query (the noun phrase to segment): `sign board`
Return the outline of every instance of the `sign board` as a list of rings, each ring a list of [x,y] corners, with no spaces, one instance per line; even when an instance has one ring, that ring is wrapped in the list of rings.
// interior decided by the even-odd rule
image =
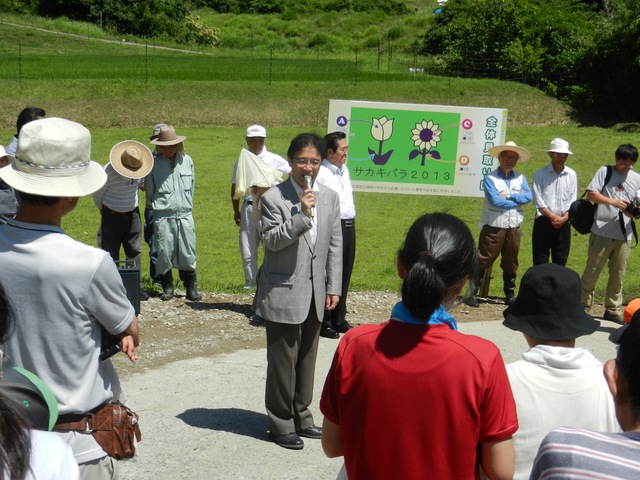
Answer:
[[[330,100],[328,124],[328,132],[342,131],[347,134],[349,147],[348,164],[354,191],[474,197],[483,197],[483,180],[485,175],[497,167],[497,161],[486,153],[489,148],[504,143],[507,119],[507,110],[503,109],[338,100]]]

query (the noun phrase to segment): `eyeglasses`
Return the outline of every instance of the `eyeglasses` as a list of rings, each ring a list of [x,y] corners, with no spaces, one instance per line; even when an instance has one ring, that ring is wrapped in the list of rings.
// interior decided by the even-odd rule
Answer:
[[[628,159],[616,159],[616,162],[618,162],[624,165],[625,166],[633,166],[635,162],[630,158],[626,158]]]
[[[319,166],[321,162],[320,160],[312,159],[299,158],[295,158],[292,162],[299,166],[303,166],[310,165],[314,167]]]

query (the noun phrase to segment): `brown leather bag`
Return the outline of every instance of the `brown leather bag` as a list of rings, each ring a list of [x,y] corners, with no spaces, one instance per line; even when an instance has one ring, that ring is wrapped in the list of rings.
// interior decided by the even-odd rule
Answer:
[[[135,454],[135,446],[134,435],[137,442],[141,442],[141,434],[138,421],[140,417],[129,408],[118,402],[107,404],[92,416],[90,427],[94,438],[97,442],[108,455],[119,460],[133,457]]]

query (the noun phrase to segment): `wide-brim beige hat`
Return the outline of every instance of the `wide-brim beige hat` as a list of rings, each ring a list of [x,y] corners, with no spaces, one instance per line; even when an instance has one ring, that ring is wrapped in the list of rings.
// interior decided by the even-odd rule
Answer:
[[[158,145],[162,146],[175,145],[182,143],[188,137],[184,136],[178,136],[175,131],[174,127],[168,126],[160,129],[158,137],[150,142],[151,144]]]
[[[29,122],[21,129],[14,163],[0,169],[0,176],[8,185],[21,192],[36,195],[52,197],[79,197],[91,194],[100,189],[105,184],[107,176],[100,164],[91,160],[91,135],[87,128],[75,122],[61,118],[52,117]]]
[[[519,157],[518,161],[523,163],[530,160],[531,156],[530,152],[526,149],[522,147],[517,146],[515,142],[509,141],[502,145],[498,145],[493,147],[488,150],[489,155],[498,160],[499,160],[499,155],[504,151],[513,151],[517,153]]]
[[[150,140],[155,140],[158,136],[159,135],[162,128],[167,127],[169,126],[163,123],[160,123],[153,126],[152,135],[150,136]]]
[[[152,169],[154,164],[153,155],[148,147],[140,142],[133,140],[125,140],[117,144],[111,149],[110,156],[110,161],[115,171],[121,175],[128,178],[137,179],[145,177]]]

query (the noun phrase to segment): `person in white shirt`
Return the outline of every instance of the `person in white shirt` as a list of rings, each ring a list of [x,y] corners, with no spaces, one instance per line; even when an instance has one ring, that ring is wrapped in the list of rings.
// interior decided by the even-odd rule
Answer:
[[[513,304],[505,310],[503,324],[510,329],[522,332],[530,348],[522,354],[522,359],[506,365],[507,372],[516,404],[519,428],[513,436],[516,454],[515,479],[528,479],[537,449],[545,435],[553,429],[562,426],[609,432],[619,431],[615,415],[614,405],[602,372],[603,364],[587,350],[576,346],[576,337],[593,334],[601,324],[585,313],[580,300],[581,284],[577,273],[563,266],[552,263],[545,263],[530,268],[523,276],[519,292]]]
[[[640,380],[638,376],[640,369],[640,312],[636,311],[628,324],[611,333],[609,339],[618,346],[616,358],[607,361],[604,366],[604,375],[613,398],[618,421],[623,431],[622,433],[614,433],[572,428],[558,428],[549,433],[544,439],[536,456],[530,478],[536,480],[579,478],[604,479],[640,479]]]
[[[140,269],[142,245],[142,223],[139,208],[138,190],[140,189],[144,179],[153,167],[153,155],[147,146],[134,140],[126,140],[116,144],[110,151],[110,161],[104,168],[107,175],[107,180],[104,186],[93,194],[94,202],[100,211],[101,217],[101,248],[109,253],[115,262],[119,262],[121,245],[127,258],[132,259],[138,269]],[[143,289],[141,284],[139,296],[141,300],[148,300],[148,295]]]
[[[356,251],[355,208],[353,197],[353,192],[347,163],[348,147],[345,132],[335,132],[327,134],[324,138],[324,158],[315,182],[328,187],[339,194],[341,215],[341,225],[343,241],[342,270],[342,291],[337,307],[333,310],[325,311],[320,335],[326,338],[338,339],[340,333],[346,333],[351,327],[346,318],[347,309],[346,300],[351,276],[354,264]]]
[[[245,282],[244,287],[251,288],[255,286],[256,282],[258,251],[261,227],[259,222],[253,214],[253,200],[251,195],[245,196],[241,207],[240,200],[234,198],[236,186],[236,175],[238,164],[236,159],[233,170],[231,182],[231,197],[234,214],[234,221],[239,227],[239,250],[242,258]],[[266,129],[260,125],[253,125],[247,128],[245,140],[247,144],[248,150],[269,166],[287,175],[292,171],[289,163],[279,155],[268,151],[265,145],[265,141],[267,134]]]
[[[601,319],[622,324],[623,281],[631,251],[631,244],[635,229],[634,218],[637,212],[629,212],[629,207],[634,207],[635,199],[640,188],[640,175],[633,170],[638,158],[638,149],[630,144],[622,144],[615,151],[615,165],[600,167],[587,187],[587,200],[598,204],[589,239],[586,263],[582,276],[582,304],[587,311],[591,308],[594,298],[594,292],[602,269],[607,265],[609,275],[605,293],[605,311]],[[611,173],[607,174],[609,168]]]
[[[569,256],[571,240],[571,230],[568,213],[571,203],[577,199],[577,176],[574,170],[565,165],[568,155],[573,153],[569,149],[569,143],[561,138],[555,138],[551,142],[548,154],[551,159],[550,163],[536,171],[533,183],[533,203],[537,210],[532,233],[533,266],[549,262],[550,255],[552,262],[565,266]]]

